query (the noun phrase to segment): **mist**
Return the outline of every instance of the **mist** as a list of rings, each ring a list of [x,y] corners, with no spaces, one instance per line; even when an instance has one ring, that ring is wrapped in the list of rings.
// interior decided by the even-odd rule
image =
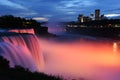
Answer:
[[[45,73],[50,74],[62,76],[64,78],[69,80],[72,79],[78,79],[82,78],[86,80],[120,80],[120,76],[119,78],[120,72],[120,61],[119,47],[117,42],[95,41],[96,42],[84,40],[82,39],[75,41],[70,42],[68,41],[64,42],[54,41],[50,40],[40,39],[40,42],[42,50],[44,57],[45,66],[44,71]]]

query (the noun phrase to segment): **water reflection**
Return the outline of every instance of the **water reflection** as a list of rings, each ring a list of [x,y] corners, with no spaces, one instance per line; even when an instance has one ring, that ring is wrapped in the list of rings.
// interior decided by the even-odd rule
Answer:
[[[44,40],[40,39],[42,50],[44,54],[45,62],[45,68],[44,72],[49,73],[62,75],[64,78],[74,78],[78,79],[79,78],[83,78],[86,80],[120,80],[120,76],[119,78],[120,72],[120,62],[119,51],[117,42],[107,41],[99,41],[95,40],[91,41],[83,39],[80,39],[76,41],[70,41],[62,42],[54,41]],[[67,79],[69,80],[71,79]]]
[[[117,53],[118,46],[117,42],[113,42],[113,49],[114,53]]]

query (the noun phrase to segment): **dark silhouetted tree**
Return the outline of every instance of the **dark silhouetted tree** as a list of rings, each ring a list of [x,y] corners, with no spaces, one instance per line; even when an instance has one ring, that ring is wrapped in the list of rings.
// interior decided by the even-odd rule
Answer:
[[[9,67],[9,61],[5,59],[1,56],[0,57],[0,80],[61,80],[63,79],[57,76],[47,75],[43,73],[36,72],[32,72],[27,69],[22,68],[24,67],[18,66],[18,65],[13,68]]]

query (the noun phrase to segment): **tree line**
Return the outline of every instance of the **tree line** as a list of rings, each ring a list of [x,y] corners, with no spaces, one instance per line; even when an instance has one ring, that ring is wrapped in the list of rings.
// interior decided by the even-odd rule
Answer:
[[[44,26],[41,25],[48,23],[46,22],[39,22],[35,20],[31,19],[22,18],[20,17],[16,17],[12,15],[3,15],[5,16],[0,16],[0,29],[26,29],[33,28],[35,33],[35,34],[39,35],[48,34],[48,27]]]
[[[31,19],[27,19],[19,17],[15,17],[11,15],[3,15],[5,16],[1,16],[0,19],[0,28],[5,28],[9,29],[13,28],[11,29],[16,28],[30,28],[41,27],[41,24],[43,23],[38,22],[35,20]]]

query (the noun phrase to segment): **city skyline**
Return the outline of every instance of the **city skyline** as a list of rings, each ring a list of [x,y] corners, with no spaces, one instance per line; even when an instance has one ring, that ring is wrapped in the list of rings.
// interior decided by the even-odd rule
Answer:
[[[51,22],[58,21],[77,21],[77,17],[79,14],[83,14],[89,16],[89,14],[95,13],[94,12],[95,9],[100,9],[102,14],[104,14],[109,17],[116,16],[120,16],[120,10],[119,1],[117,0],[109,0],[111,1],[107,0],[106,1],[92,0],[69,0],[71,1],[67,0],[33,0],[35,1],[31,0],[17,0],[19,1],[13,0],[0,0],[0,7],[1,13],[0,11],[0,16],[5,15],[9,15],[18,16],[26,18],[31,18],[36,20],[45,21],[53,21]]]

